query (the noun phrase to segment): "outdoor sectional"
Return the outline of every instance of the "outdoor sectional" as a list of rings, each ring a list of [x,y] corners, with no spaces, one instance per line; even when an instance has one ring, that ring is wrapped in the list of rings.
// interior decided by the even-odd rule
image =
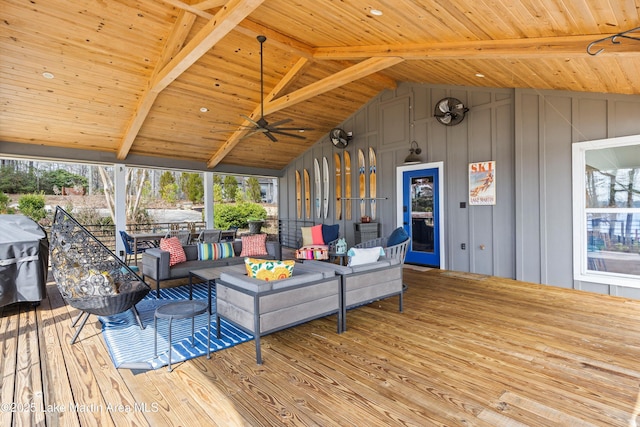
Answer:
[[[254,335],[256,348],[256,360],[258,364],[262,363],[260,339],[264,335],[315,319],[337,313],[337,332],[341,333],[343,311],[341,297],[341,281],[334,271],[312,268],[297,262],[290,278],[268,281],[248,277],[240,266],[231,267],[230,271],[222,273],[216,281],[216,310],[217,336],[220,337],[220,318],[224,318]]]
[[[143,278],[148,277],[152,279],[156,282],[156,291],[159,298],[160,282],[164,280],[170,280],[189,277],[189,271],[205,268],[218,267],[230,265],[244,264],[244,257],[239,256],[242,252],[242,240],[235,240],[233,243],[235,256],[230,258],[224,258],[213,260],[198,260],[198,248],[197,244],[183,246],[186,255],[187,261],[170,266],[169,263],[170,256],[169,252],[156,248],[146,250],[142,255],[142,270]],[[273,241],[266,241],[266,254],[254,255],[263,259],[280,259],[281,253],[281,248],[279,242]]]

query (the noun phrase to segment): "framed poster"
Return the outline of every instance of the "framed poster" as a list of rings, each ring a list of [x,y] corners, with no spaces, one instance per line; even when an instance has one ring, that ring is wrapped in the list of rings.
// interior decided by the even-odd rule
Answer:
[[[483,162],[469,163],[469,205],[496,205],[496,199],[495,166],[495,161],[487,161]]]

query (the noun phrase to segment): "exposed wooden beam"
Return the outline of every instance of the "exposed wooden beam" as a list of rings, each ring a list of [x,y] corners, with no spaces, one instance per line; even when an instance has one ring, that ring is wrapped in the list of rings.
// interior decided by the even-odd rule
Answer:
[[[167,39],[155,68],[151,76],[150,81],[154,80],[158,72],[163,69],[180,50],[183,46],[186,39],[195,21],[195,15],[181,10],[171,33]],[[126,158],[135,138],[154,103],[158,95],[158,91],[147,90],[142,96],[137,106],[132,118],[129,122],[117,152],[117,158],[122,159]]]
[[[140,102],[135,114],[128,127],[117,154],[118,159],[125,159],[146,117],[159,93],[184,72],[226,35],[241,21],[260,5],[265,0],[230,0],[194,37],[191,41],[173,57],[171,61],[159,71],[151,81],[149,86]]]
[[[265,115],[284,109],[301,102],[372,74],[397,64],[404,60],[398,57],[389,57],[387,58],[371,58],[354,65],[348,68],[298,90],[294,92],[281,97],[265,104]]]
[[[473,41],[463,42],[440,42],[416,44],[337,47],[326,47],[314,49],[314,59],[350,60],[374,57],[401,57],[407,60],[450,59],[457,59],[464,58],[471,59],[524,58],[547,57],[551,55],[579,56],[583,58],[586,54],[586,46],[597,38],[592,35],[516,39]],[[620,44],[611,48],[608,53],[634,52],[637,56],[640,53],[636,44]],[[598,39],[607,35],[598,35]]]
[[[264,115],[273,113],[334,89],[377,72],[381,70],[402,62],[403,58],[373,58],[354,65],[333,75],[309,85],[290,94],[285,95],[272,101],[269,101],[286,86],[307,62],[303,57],[265,98]],[[246,130],[237,130],[208,161],[208,167],[212,168],[219,164],[222,160],[239,142]],[[261,110],[259,105],[250,116],[255,119]],[[246,120],[242,125],[251,125]]]
[[[231,31],[235,28],[238,23],[244,19],[260,5],[266,0],[230,0],[194,37],[162,71],[158,75],[156,79],[152,84],[152,87],[160,91],[165,88],[205,54],[219,41]]]
[[[271,43],[284,50],[302,57],[311,58],[313,54],[313,48],[310,46],[290,37],[284,35],[276,31],[247,19],[242,22],[242,24],[237,26],[234,30],[242,34],[250,36],[254,38],[259,35],[265,35]],[[199,16],[208,20],[212,19],[213,15],[205,11],[205,10],[220,6],[227,2],[223,0],[205,0],[199,3],[192,5],[187,4],[180,0],[161,0],[166,3]]]
[[[192,5],[201,10],[206,10],[222,6],[228,1],[226,0],[205,0],[198,3]]]
[[[208,167],[213,168],[240,142],[241,138],[246,132],[246,127],[253,125],[245,119],[241,125],[241,129],[235,131],[228,140],[224,142],[220,149],[209,159],[207,163]],[[302,73],[309,63],[308,58],[300,58],[296,63],[289,71],[265,97],[265,105],[268,100],[274,99],[280,93],[290,84],[294,81],[295,77]],[[251,119],[259,119],[262,108],[259,104],[249,116]]]

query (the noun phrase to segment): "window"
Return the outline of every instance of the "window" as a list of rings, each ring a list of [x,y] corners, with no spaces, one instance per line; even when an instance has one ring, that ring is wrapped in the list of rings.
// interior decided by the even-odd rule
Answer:
[[[573,144],[574,267],[574,279],[584,281],[640,288],[640,135],[592,141]]]

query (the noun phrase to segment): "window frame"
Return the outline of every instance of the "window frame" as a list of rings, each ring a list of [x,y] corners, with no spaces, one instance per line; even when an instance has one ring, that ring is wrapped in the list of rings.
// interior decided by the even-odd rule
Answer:
[[[585,198],[586,191],[585,176],[587,151],[636,145],[640,147],[640,134],[631,136],[572,143],[572,182],[573,226],[573,266],[574,280],[595,283],[636,288],[640,288],[640,275],[627,274],[593,270],[588,270],[588,250],[587,213],[635,213],[640,214],[640,208],[587,208]],[[640,254],[637,261],[640,262]]]

